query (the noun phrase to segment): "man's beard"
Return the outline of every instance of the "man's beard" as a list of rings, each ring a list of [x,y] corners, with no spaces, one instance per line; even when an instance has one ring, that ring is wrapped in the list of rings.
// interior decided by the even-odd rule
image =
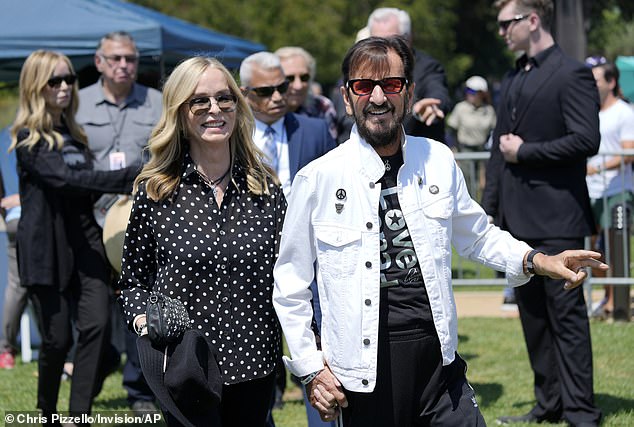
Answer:
[[[404,119],[404,110],[399,117],[393,117],[393,119],[379,127],[374,127],[372,131],[366,126],[366,122],[372,111],[381,111],[387,108],[390,112],[394,113],[395,109],[391,103],[387,102],[383,106],[378,106],[368,103],[362,112],[357,112],[353,106],[353,111],[355,120],[359,134],[367,143],[373,147],[382,147],[387,146],[398,140],[397,138],[402,127],[402,123]]]

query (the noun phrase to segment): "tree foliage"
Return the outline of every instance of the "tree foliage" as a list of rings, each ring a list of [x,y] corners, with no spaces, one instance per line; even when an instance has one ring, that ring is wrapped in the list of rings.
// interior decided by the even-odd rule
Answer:
[[[373,0],[364,1],[354,0],[236,0],[220,3],[216,1],[166,0],[135,0],[136,3],[214,30],[262,43],[271,51],[283,46],[291,45],[305,47],[317,60],[318,68],[317,79],[328,86],[335,83],[340,75],[340,64],[348,48],[354,43],[357,32],[366,25],[368,16],[375,8],[383,6],[398,7],[408,11],[412,17],[415,46],[429,53],[441,61],[446,67],[451,80],[455,80],[472,63],[467,54],[455,54],[457,37],[453,29],[459,20],[455,11],[459,0],[397,0],[389,3]]]
[[[600,11],[600,16],[596,17],[588,35],[588,53],[592,55],[603,55],[611,61],[615,60],[618,55],[629,56],[634,55],[634,21],[630,20],[626,21],[626,15],[620,7],[615,6]]]
[[[327,87],[335,83],[340,75],[340,64],[347,50],[354,42],[358,30],[365,26],[369,15],[376,7],[398,7],[407,11],[412,19],[414,46],[432,55],[444,65],[451,89],[457,88],[469,75],[479,74],[491,80],[498,80],[512,64],[513,56],[505,47],[503,41],[497,34],[496,13],[490,0],[393,0],[389,2],[374,0],[238,0],[220,2],[216,0],[130,0],[136,3],[214,30],[262,43],[271,51],[283,46],[302,46],[317,59],[317,79]],[[633,54],[634,46],[631,42],[634,38],[634,3],[630,0],[583,0],[585,18],[588,31],[588,52],[603,52],[613,60],[616,55]]]

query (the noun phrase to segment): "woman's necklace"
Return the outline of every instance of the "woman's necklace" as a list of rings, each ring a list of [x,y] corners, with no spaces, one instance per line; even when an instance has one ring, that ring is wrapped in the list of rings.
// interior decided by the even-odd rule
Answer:
[[[229,173],[231,169],[231,161],[229,167],[223,175],[216,179],[210,179],[202,172],[198,169],[198,165],[196,165],[195,169],[200,178],[212,189],[213,194],[215,199],[217,197],[218,189],[221,182],[226,178]]]

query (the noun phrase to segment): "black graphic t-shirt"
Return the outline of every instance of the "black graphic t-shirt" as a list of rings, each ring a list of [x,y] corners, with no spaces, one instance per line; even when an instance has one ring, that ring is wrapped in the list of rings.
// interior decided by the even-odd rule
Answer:
[[[381,269],[381,302],[386,300],[387,304],[382,304],[381,325],[391,330],[402,330],[433,327],[431,311],[427,294],[416,253],[398,199],[397,177],[398,171],[403,163],[402,151],[394,155],[382,158],[386,166],[386,172],[379,182],[382,188],[379,206],[379,216],[381,223]]]

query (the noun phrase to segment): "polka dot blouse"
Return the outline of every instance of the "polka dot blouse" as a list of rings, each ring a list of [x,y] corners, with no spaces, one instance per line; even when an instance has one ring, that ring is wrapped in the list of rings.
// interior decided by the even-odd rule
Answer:
[[[270,195],[256,196],[248,192],[245,172],[240,165],[234,165],[232,181],[227,188],[220,208],[214,201],[212,189],[201,180],[190,157],[186,153],[180,185],[171,200],[155,202],[148,197],[142,182],[135,197],[124,244],[120,285],[122,289],[121,300],[129,325],[137,315],[144,314],[149,290],[155,290],[179,299],[186,305],[193,326],[207,336],[216,349],[219,366],[225,383],[230,384],[263,377],[273,372],[280,351],[281,333],[272,304],[273,270],[286,204],[281,187],[269,183]]]

